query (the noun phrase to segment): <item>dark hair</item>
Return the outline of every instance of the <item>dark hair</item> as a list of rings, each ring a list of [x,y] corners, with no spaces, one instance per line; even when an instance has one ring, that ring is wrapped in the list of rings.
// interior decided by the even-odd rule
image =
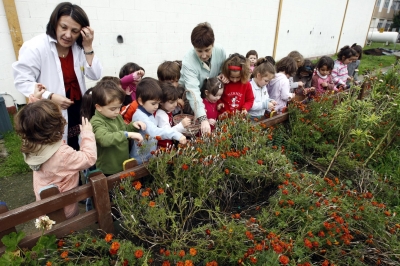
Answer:
[[[355,43],[350,47],[357,52],[358,55],[359,53],[359,58],[357,59],[361,60],[362,58],[362,51],[363,53],[362,48],[359,44],[358,46],[357,43]]]
[[[160,82],[161,81],[172,81],[179,80],[180,78],[180,71],[181,69],[178,63],[174,61],[165,61],[161,64],[160,64],[157,70],[157,76]]]
[[[56,31],[58,26],[58,22],[61,16],[69,16],[83,28],[89,26],[90,26],[89,20],[84,10],[80,7],[69,2],[62,2],[56,6],[51,15],[48,23],[46,29],[46,34],[53,38],[53,39],[57,39]],[[79,36],[76,41],[76,42],[79,47],[83,49],[82,42],[82,37],[79,32]]]
[[[121,88],[113,81],[109,80],[104,80],[106,81],[99,81],[96,85],[92,90],[92,103],[94,107],[96,104],[100,106],[105,106],[116,100],[117,100],[121,103],[123,103],[126,95],[125,91]]]
[[[240,74],[241,72],[241,82],[243,83],[247,83],[249,79],[250,73],[250,67],[249,60],[243,56],[237,53],[234,53],[229,56],[225,61],[222,67],[222,74],[228,78],[229,78],[230,74],[230,71],[236,71],[234,70],[230,70],[229,67],[232,66],[236,66],[241,67]]]
[[[257,58],[258,58],[258,54],[255,50],[251,50],[247,52],[246,57],[247,58],[249,58],[250,55],[255,55],[256,57]]]
[[[192,45],[196,48],[205,48],[209,46],[214,44],[215,39],[213,30],[208,22],[198,24],[192,31],[191,36],[191,41]]]
[[[132,62],[128,62],[130,63],[126,63],[120,70],[119,77],[121,79],[127,75],[128,75],[137,71],[141,70],[145,71],[144,68],[143,68],[137,64]]]
[[[343,47],[342,47],[337,55],[338,60],[341,61],[344,56],[346,58],[344,59],[351,58],[352,56],[356,56],[356,54],[357,52],[347,45]]]
[[[137,99],[141,98],[142,103],[145,103],[146,101],[153,100],[161,100],[163,94],[159,81],[153,78],[147,77],[141,80],[137,86],[136,93],[136,97]]]
[[[36,152],[42,147],[40,145],[53,144],[61,140],[64,132],[64,128],[67,123],[62,114],[59,106],[50,100],[46,99],[41,100],[27,105],[17,113],[15,121],[15,128],[16,132],[22,139],[22,143],[21,152],[26,153]]]
[[[317,69],[318,70],[324,66],[327,66],[328,70],[332,70],[334,67],[334,61],[331,57],[327,56],[322,56],[318,61],[315,67],[315,69]]]
[[[121,86],[121,80],[119,78],[111,76],[105,76],[99,81],[110,81],[114,82],[119,86]]]
[[[297,69],[297,76],[301,78],[301,72],[305,72],[308,74],[308,78],[310,81],[314,72],[314,65],[311,60],[305,59],[303,65]]]
[[[273,57],[271,56],[265,56],[265,59],[269,62],[270,62],[274,67],[276,63]]]
[[[297,70],[297,64],[294,58],[288,56],[281,59],[281,60],[276,63],[275,67],[277,72],[281,72],[283,71],[290,76],[294,76]]]
[[[179,97],[180,99],[181,94],[179,90],[170,82],[160,82],[160,86],[162,91],[162,95],[160,100],[162,104],[168,101],[174,101],[178,100]]]
[[[205,90],[206,92],[206,90],[210,93],[215,96],[218,92],[219,90],[224,88],[224,84],[216,77],[212,77],[214,78],[209,78],[205,79],[202,86],[200,90],[201,94],[201,98],[206,98]]]
[[[252,75],[253,77],[257,76],[258,73],[263,77],[267,76],[268,73],[275,74],[275,67],[265,58],[261,58],[259,59],[258,59],[253,70]]]
[[[92,93],[93,87],[92,87],[85,92],[82,97],[80,113],[81,117],[87,118],[89,120],[91,119],[95,112],[95,107],[93,103],[92,102]]]
[[[304,63],[304,57],[297,51],[293,51],[288,54],[288,57],[293,57],[291,58],[295,59],[297,65],[300,66],[298,65],[302,66]]]

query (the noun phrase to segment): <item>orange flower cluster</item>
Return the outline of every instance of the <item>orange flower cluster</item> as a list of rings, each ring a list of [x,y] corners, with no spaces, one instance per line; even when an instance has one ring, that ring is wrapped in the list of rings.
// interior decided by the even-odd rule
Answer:
[[[181,168],[185,171],[189,169],[189,166],[187,164],[183,164]]]
[[[218,263],[215,261],[210,261],[212,262],[208,262],[207,261],[206,266],[218,266]]]
[[[132,186],[136,189],[134,190],[138,190],[137,191],[141,189],[142,185],[140,181],[134,181],[132,184]]]
[[[157,204],[153,201],[150,201],[149,204],[150,207],[155,207],[156,205]]]
[[[64,258],[64,259],[68,257],[68,251],[63,251],[65,252],[62,252],[60,256],[62,257],[60,258]]]
[[[107,243],[111,241],[113,237],[113,235],[111,234],[106,234],[105,239],[105,240]]]
[[[143,191],[141,195],[144,197],[148,197],[150,195],[149,191]]]
[[[136,256],[134,257],[138,259],[142,258],[144,253],[143,250],[139,249],[137,250],[136,250],[134,254]]]
[[[120,243],[116,241],[112,243],[110,248],[109,253],[112,255],[116,255],[118,250],[119,250],[120,246]]]
[[[157,190],[157,194],[160,195],[164,193],[164,189],[160,188]]]
[[[279,257],[279,262],[284,265],[287,265],[289,262],[289,258],[287,256],[283,255],[282,255],[280,256]]]
[[[184,250],[180,250],[178,254],[181,258],[185,256],[185,251]]]
[[[194,248],[190,248],[189,251],[190,255],[192,256],[196,256],[197,252],[198,251]]]

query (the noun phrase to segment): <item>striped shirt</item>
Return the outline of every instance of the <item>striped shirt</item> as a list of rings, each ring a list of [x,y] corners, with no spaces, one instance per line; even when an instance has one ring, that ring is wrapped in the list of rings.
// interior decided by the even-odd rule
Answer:
[[[336,60],[334,62],[334,67],[331,74],[332,78],[332,80],[335,86],[342,85],[346,85],[347,79],[349,76],[348,77],[348,72],[347,65],[346,65],[341,62],[342,61]]]

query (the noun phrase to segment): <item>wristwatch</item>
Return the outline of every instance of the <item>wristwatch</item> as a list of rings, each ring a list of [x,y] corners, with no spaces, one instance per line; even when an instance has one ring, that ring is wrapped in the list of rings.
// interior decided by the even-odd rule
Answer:
[[[85,55],[89,55],[94,54],[94,50],[92,50],[88,52],[87,52],[83,50],[83,51]]]

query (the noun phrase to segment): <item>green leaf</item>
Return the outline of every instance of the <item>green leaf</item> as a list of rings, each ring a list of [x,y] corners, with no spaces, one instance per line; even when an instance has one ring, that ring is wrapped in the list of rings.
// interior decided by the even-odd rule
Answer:
[[[13,251],[17,249],[18,245],[19,242],[25,237],[25,233],[21,231],[19,232],[13,232],[5,236],[1,239],[2,243],[6,246],[6,251]]]

